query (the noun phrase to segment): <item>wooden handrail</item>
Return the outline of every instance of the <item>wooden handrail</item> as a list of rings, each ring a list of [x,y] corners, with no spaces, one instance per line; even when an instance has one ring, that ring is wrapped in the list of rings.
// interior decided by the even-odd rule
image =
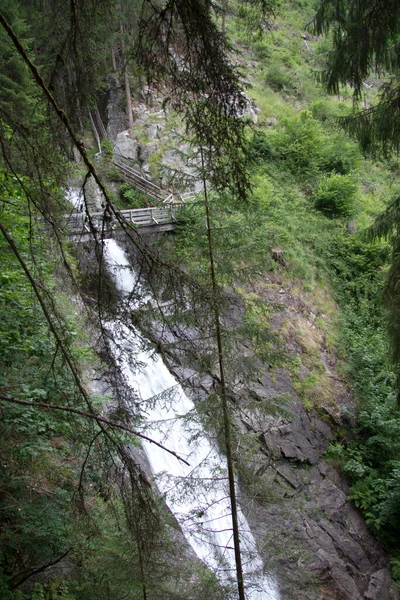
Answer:
[[[174,214],[183,204],[169,204],[168,206],[164,206],[134,209],[128,209],[119,211],[119,213],[126,221],[139,227],[173,224],[177,220]],[[68,228],[68,226],[74,230],[89,231],[86,215],[83,213],[72,213],[61,217],[60,222]],[[104,212],[95,212],[90,214],[91,220],[96,228],[100,222],[103,227]],[[109,224],[113,227],[117,224],[114,218]]]

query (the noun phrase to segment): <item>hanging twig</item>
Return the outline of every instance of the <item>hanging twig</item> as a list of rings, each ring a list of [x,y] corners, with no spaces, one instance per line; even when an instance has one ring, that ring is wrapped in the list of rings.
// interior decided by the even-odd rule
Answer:
[[[86,418],[95,419],[96,421],[112,427],[120,429],[156,445],[187,465],[190,466],[190,463],[189,463],[175,452],[169,449],[160,443],[145,435],[138,432],[123,424],[117,423],[104,418],[95,413],[92,414],[75,408],[45,403],[33,402],[4,396],[0,395],[0,401],[4,401],[16,404],[38,408],[53,410],[59,410],[72,413],[77,414]]]
[[[40,567],[33,570],[28,574],[24,576],[15,584],[11,585],[11,590],[13,590],[20,586],[23,583],[33,576],[38,574],[44,571],[49,567],[54,565],[60,562],[64,558],[68,555],[71,549],[65,550],[65,552],[55,559],[46,563]]]

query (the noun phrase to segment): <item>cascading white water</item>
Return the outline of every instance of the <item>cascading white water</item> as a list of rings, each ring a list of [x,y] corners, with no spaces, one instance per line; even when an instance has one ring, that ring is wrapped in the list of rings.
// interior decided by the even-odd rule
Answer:
[[[84,200],[83,193],[82,189],[78,188],[68,188],[65,193],[65,199],[69,201],[74,207],[78,212],[83,212],[84,208]]]
[[[230,505],[225,461],[196,418],[196,409],[158,355],[141,349],[139,334],[118,321],[107,324],[113,339],[110,346],[127,384],[141,399],[142,413],[146,420],[146,433],[190,462],[190,467],[158,447],[148,442],[144,442],[144,448],[160,491],[165,497],[166,502],[176,517],[195,552],[215,573],[223,584],[234,580],[235,572]],[[280,600],[276,585],[270,576],[263,574],[263,564],[256,551],[256,544],[243,513],[239,508],[239,517],[247,597],[250,600]],[[121,296],[121,301],[128,301],[127,297],[138,284],[124,252],[113,239],[104,240],[104,256]],[[132,310],[138,306],[131,305]]]

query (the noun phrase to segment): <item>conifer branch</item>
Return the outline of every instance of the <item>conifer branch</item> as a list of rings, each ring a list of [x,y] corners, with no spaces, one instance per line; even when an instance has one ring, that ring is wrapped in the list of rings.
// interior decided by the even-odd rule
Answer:
[[[85,413],[85,417],[91,415],[97,422],[102,431],[107,435],[103,425],[104,421],[95,411],[93,407],[88,394],[82,382],[76,367],[56,327],[44,301],[38,286],[27,265],[20,253],[14,241],[8,233],[3,224],[0,221],[0,230],[11,248],[25,273],[30,283],[39,302],[45,317],[70,370],[74,378],[76,384],[91,413]],[[133,431],[130,432],[167,450],[162,445],[148,437]],[[185,460],[172,451],[168,450],[168,452],[174,455],[180,460],[188,464]],[[70,409],[71,413],[79,409]],[[54,405],[48,405],[47,408],[50,408]],[[21,403],[24,401],[18,401]]]
[[[28,401],[0,395],[0,401],[3,401],[20,405],[43,409],[64,411],[95,420],[106,425],[125,431],[142,439],[156,445],[176,458],[187,465],[190,466],[188,462],[174,451],[169,449],[162,444],[147,436],[138,432],[127,426],[105,418],[95,413],[90,413],[74,408],[60,405],[45,403]]]

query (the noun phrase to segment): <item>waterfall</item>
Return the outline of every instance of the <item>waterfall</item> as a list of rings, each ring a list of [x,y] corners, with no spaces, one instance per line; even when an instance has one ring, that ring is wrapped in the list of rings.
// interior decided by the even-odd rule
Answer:
[[[69,187],[65,192],[65,199],[73,205],[77,212],[83,212],[84,208],[84,203],[83,190],[79,188],[75,188]]]
[[[175,452],[190,462],[188,466],[160,448],[148,442],[144,442],[143,446],[160,492],[177,519],[188,541],[199,558],[215,572],[222,584],[235,581],[235,567],[229,495],[225,460],[198,421],[194,405],[168,370],[160,356],[142,348],[140,334],[116,320],[107,325],[112,337],[111,348],[126,383],[141,400],[142,415],[146,420],[146,434]],[[272,578],[263,573],[263,563],[256,551],[256,544],[243,513],[239,508],[240,537],[247,598],[251,600],[280,600],[278,589]],[[140,285],[131,269],[125,253],[113,239],[104,240],[104,257],[121,297],[121,302],[129,302],[128,295]],[[132,311],[136,305],[131,304]]]

